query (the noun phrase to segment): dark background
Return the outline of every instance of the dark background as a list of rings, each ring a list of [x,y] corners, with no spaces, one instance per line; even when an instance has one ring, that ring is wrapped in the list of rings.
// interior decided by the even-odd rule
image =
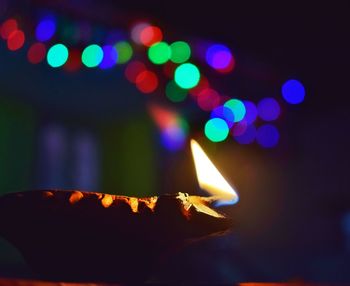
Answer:
[[[349,139],[348,70],[349,66],[347,42],[349,35],[348,6],[346,2],[304,3],[290,1],[250,3],[234,1],[99,1],[85,1],[16,1],[11,5],[22,13],[32,14],[31,7],[45,7],[104,25],[127,25],[140,18],[151,19],[174,37],[189,39],[207,39],[225,43],[233,48],[239,63],[235,77],[225,76],[222,85],[223,90],[237,89],[249,99],[256,100],[277,90],[285,79],[296,77],[304,83],[307,92],[305,100],[300,106],[287,106],[280,122],[281,141],[277,148],[266,150],[254,146],[241,146],[230,141],[213,145],[200,137],[200,142],[228,180],[234,182],[240,195],[239,204],[221,209],[236,220],[236,226],[232,234],[193,245],[180,253],[160,269],[158,276],[165,280],[188,282],[277,281],[296,280],[319,281],[350,281],[350,193],[348,189],[349,158],[348,153]],[[100,178],[94,190],[117,193],[122,189],[124,193],[139,195],[167,192],[185,191],[195,193],[197,188],[189,150],[173,154],[162,149],[157,139],[157,132],[146,112],[147,99],[126,82],[121,70],[103,74],[98,71],[83,71],[73,75],[53,71],[46,66],[32,66],[26,61],[25,54],[8,52],[3,41],[0,46],[1,122],[12,122],[0,129],[1,192],[47,187],[64,188],[82,188],[69,173],[55,180],[46,180],[41,161],[40,130],[46,126],[64,127],[69,138],[87,133],[94,135],[101,150],[99,170]],[[0,276],[32,276],[14,249],[2,242],[0,258]],[[191,106],[187,107],[193,138],[201,130],[205,116]],[[19,133],[15,135],[5,129],[17,129]],[[25,118],[31,118],[35,124],[30,124]]]

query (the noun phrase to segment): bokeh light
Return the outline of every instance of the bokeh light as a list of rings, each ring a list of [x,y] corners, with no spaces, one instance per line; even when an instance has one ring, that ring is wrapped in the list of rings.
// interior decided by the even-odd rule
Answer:
[[[234,124],[234,115],[231,109],[221,105],[212,110],[210,117],[213,118],[220,118],[226,121],[227,124],[230,129]]]
[[[157,75],[153,72],[146,70],[145,70],[138,75],[136,79],[136,85],[139,91],[143,92],[144,93],[150,93],[156,90],[158,86],[158,80]]]
[[[140,22],[142,23],[138,23],[132,27],[131,32],[131,39],[137,44],[142,44],[141,39],[141,33],[145,28],[150,26],[151,25],[145,22]]]
[[[279,140],[279,134],[278,129],[274,126],[270,124],[266,124],[264,125],[263,125],[258,128],[256,137],[258,144],[265,148],[271,148],[277,145]]]
[[[10,34],[18,29],[18,24],[16,20],[14,19],[7,19],[1,26],[1,31],[0,29],[1,35],[1,37],[5,40],[7,40]]]
[[[235,99],[231,99],[225,102],[224,106],[231,109],[234,115],[234,122],[238,122],[242,120],[244,117],[246,113],[246,109],[244,104],[241,100]]]
[[[68,54],[69,54],[68,50],[66,46],[62,44],[55,44],[48,50],[47,57],[47,61],[50,66],[56,68],[61,66],[65,64],[68,58]]]
[[[165,76],[170,79],[173,79],[175,70],[177,67],[177,65],[170,61],[169,61],[163,65],[163,71]]]
[[[22,30],[15,30],[8,36],[7,41],[7,46],[9,50],[14,51],[15,51],[21,48],[24,44],[25,40],[25,36]]]
[[[170,58],[172,62],[177,63],[183,63],[187,61],[190,58],[191,54],[191,49],[187,42],[182,41],[178,41],[173,43],[170,45],[171,52],[171,56]]]
[[[52,17],[46,17],[40,21],[36,28],[35,33],[36,39],[41,42],[44,42],[49,40],[52,38],[56,31],[56,23],[54,18]]]
[[[181,102],[185,100],[187,96],[188,91],[185,89],[180,88],[174,81],[169,81],[167,85],[166,86],[166,94],[167,98],[173,102]]]
[[[83,50],[82,57],[82,61],[85,66],[89,68],[92,68],[98,66],[101,62],[103,58],[104,54],[104,53],[101,47],[95,44],[93,44],[88,46]]]
[[[248,124],[246,120],[244,118],[242,121],[238,122],[235,124],[234,125],[231,131],[233,136],[239,136],[243,135],[246,130],[247,130]]]
[[[244,132],[239,132],[238,135],[233,134],[234,139],[240,144],[244,145],[253,143],[256,137],[256,129],[254,125],[252,123],[245,128]]]
[[[172,121],[172,123],[167,126],[162,130],[161,131],[161,141],[163,146],[168,150],[173,151],[177,151],[181,149],[185,146],[188,133],[189,126],[187,122],[184,118],[178,117],[176,119]]]
[[[162,31],[157,27],[155,26],[147,26],[141,31],[140,36],[140,42],[144,45],[149,47],[158,42],[162,41],[163,37]]]
[[[303,85],[300,81],[294,79],[290,79],[283,84],[282,89],[282,95],[283,97],[288,103],[293,104],[298,104],[304,101],[305,93],[305,89]]]
[[[201,92],[205,89],[209,88],[210,86],[209,82],[205,76],[201,75],[198,84],[193,88],[189,90],[189,93],[192,97],[197,98],[197,97],[200,93]]]
[[[125,75],[128,81],[133,82],[131,83],[136,83],[137,76],[142,72],[146,70],[146,68],[144,64],[142,62],[138,61],[133,61],[128,63],[126,68],[125,71]]]
[[[79,70],[80,69],[82,65],[81,58],[81,51],[77,49],[72,49],[69,51],[69,55],[68,59],[63,68],[67,71],[70,72],[75,72]]]
[[[118,42],[115,46],[116,52],[117,50],[118,58],[117,63],[119,64],[123,64],[128,62],[131,58],[133,54],[133,51],[131,46],[128,42],[124,41],[120,41],[122,42]]]
[[[224,141],[227,137],[229,133],[229,128],[225,120],[224,120],[220,118],[212,118],[207,121],[204,131],[206,136],[210,141],[215,142],[219,142]]]
[[[215,44],[210,46],[207,50],[206,55],[206,60],[209,65],[213,68],[219,71],[224,73],[229,72],[234,68],[234,59],[232,54],[229,48],[223,45],[219,44]]]
[[[171,54],[171,50],[168,44],[164,42],[159,42],[154,44],[149,48],[148,52],[148,56],[151,62],[155,64],[163,64],[169,61]]]
[[[118,56],[117,51],[114,46],[110,45],[106,45],[102,47],[103,53],[103,58],[99,66],[102,69],[107,69],[113,67],[117,62],[117,60]]]
[[[279,117],[280,113],[280,107],[277,101],[273,98],[265,98],[261,100],[260,100],[257,106],[258,112],[260,118],[266,121],[271,121],[275,120]]]
[[[46,46],[42,43],[33,43],[28,50],[27,55],[28,61],[33,64],[37,64],[41,62],[45,59],[46,53]]]
[[[244,120],[249,124],[250,124],[254,123],[258,115],[257,107],[256,106],[253,102],[245,100],[243,101],[246,111],[246,115],[245,113]]]
[[[200,79],[200,73],[197,67],[194,65],[190,63],[184,63],[186,64],[182,64],[176,68],[175,73],[175,81],[181,88],[188,89],[195,87],[198,83]]]
[[[208,88],[204,89],[198,94],[197,99],[197,103],[200,108],[205,111],[210,111],[212,110],[220,104],[220,96],[218,93],[218,92],[211,88]]]

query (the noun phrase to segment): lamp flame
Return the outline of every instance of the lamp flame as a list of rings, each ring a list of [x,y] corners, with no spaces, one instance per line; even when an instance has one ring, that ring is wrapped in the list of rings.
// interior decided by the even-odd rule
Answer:
[[[225,179],[218,170],[215,166],[210,160],[201,147],[196,141],[192,139],[191,142],[191,148],[197,176],[198,181],[200,188],[212,195],[213,200],[215,200],[217,206],[222,205],[234,204],[238,202],[239,198],[237,193]]]

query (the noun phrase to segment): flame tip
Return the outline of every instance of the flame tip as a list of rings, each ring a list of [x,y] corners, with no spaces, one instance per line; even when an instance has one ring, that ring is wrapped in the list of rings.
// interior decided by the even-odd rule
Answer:
[[[238,195],[234,189],[225,179],[216,167],[211,161],[199,144],[193,139],[191,139],[191,146],[194,163],[198,181],[200,188],[208,192],[214,197],[216,197],[218,202],[220,202],[220,205],[229,204],[234,204],[238,202]]]

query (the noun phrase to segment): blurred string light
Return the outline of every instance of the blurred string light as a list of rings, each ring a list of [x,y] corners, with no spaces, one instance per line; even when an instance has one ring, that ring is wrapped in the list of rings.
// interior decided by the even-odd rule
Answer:
[[[211,118],[213,119],[209,119],[205,125],[205,127],[204,131],[206,136],[210,141],[215,142],[219,142],[224,141],[227,137],[229,133],[229,128],[225,120],[224,120],[220,118]]]
[[[132,83],[136,83],[137,76],[142,72],[146,70],[146,66],[140,61],[132,61],[127,64],[125,71],[125,75],[128,81],[129,81]]]
[[[256,137],[257,141],[262,147],[266,148],[270,148],[275,147],[278,143],[280,135],[276,127],[270,124],[266,124],[261,126],[260,126],[257,131]]]
[[[232,110],[232,111],[234,115],[234,122],[238,122],[242,120],[244,117],[246,113],[246,109],[244,104],[241,100],[237,99],[231,99],[227,101],[226,101],[224,105],[226,107]]]
[[[234,124],[234,115],[231,109],[227,107],[223,106],[219,106],[212,110],[210,118],[220,118],[224,120],[230,129]]]
[[[51,39],[54,35],[56,31],[56,22],[54,17],[50,16],[42,19],[37,26],[35,31],[35,35],[38,41],[43,42],[45,42]]]
[[[187,96],[188,92],[186,89],[183,89],[177,85],[174,81],[169,81],[166,87],[166,88],[165,92],[168,99],[173,102],[181,102],[185,100]]]
[[[74,72],[78,71],[81,67],[82,66],[81,55],[81,51],[77,49],[71,49],[69,52],[69,56],[67,61],[63,67],[66,71],[70,72]]]
[[[252,123],[245,128],[244,132],[238,132],[238,134],[235,134],[235,132],[233,132],[233,136],[236,141],[240,144],[246,145],[254,142],[256,137],[256,129],[254,125]]]
[[[115,46],[116,52],[117,50],[118,58],[117,63],[120,64],[124,64],[128,62],[132,57],[133,53],[133,50],[130,44],[126,41],[121,41],[115,44]]]
[[[163,64],[170,60],[171,54],[171,50],[168,44],[164,42],[159,42],[154,44],[148,49],[148,56],[151,62],[157,65]]]
[[[147,26],[140,32],[139,41],[145,46],[149,47],[158,42],[162,41],[163,37],[162,31],[158,27],[154,26]]]
[[[88,46],[83,50],[82,57],[82,61],[85,66],[89,68],[92,68],[97,66],[101,63],[104,56],[103,50],[99,45],[93,44]]]
[[[240,136],[244,134],[247,129],[248,125],[247,121],[245,120],[241,120],[243,121],[238,122],[235,124],[234,125],[232,129],[232,135],[235,136]]]
[[[187,43],[183,41],[179,41],[175,42],[170,45],[171,53],[170,60],[173,62],[178,64],[186,62],[190,57],[191,55],[191,49],[188,43]]]
[[[190,95],[201,109],[210,113],[210,118],[207,122],[204,129],[205,134],[209,140],[216,142],[225,141],[230,132],[237,143],[249,144],[255,141],[263,147],[269,148],[275,146],[279,140],[279,133],[275,126],[266,123],[256,129],[255,124],[257,117],[266,122],[277,120],[281,112],[281,108],[277,100],[273,98],[263,98],[257,105],[253,102],[246,100],[232,99],[216,91],[205,76],[201,73],[197,65],[188,62],[194,53],[193,58],[197,60],[199,56],[212,68],[219,73],[230,73],[235,67],[235,59],[229,47],[222,44],[213,44],[192,50],[191,45],[184,41],[177,41],[169,44],[163,41],[163,34],[160,28],[145,22],[141,22],[133,26],[130,32],[130,37],[133,43],[140,45],[135,51],[130,43],[125,38],[123,31],[119,30],[108,31],[94,28],[88,23],[81,22],[75,25],[67,21],[62,30],[57,32],[57,22],[55,17],[50,15],[40,19],[35,29],[35,37],[38,42],[28,45],[27,57],[29,62],[33,64],[39,64],[46,57],[49,65],[54,68],[63,66],[65,70],[71,72],[79,70],[83,64],[89,68],[99,66],[100,69],[108,69],[118,64],[126,64],[124,72],[127,80],[134,84],[140,92],[147,94],[160,90],[159,86],[165,87],[164,93],[169,100],[176,103],[184,101]],[[24,44],[26,38],[24,32],[20,30],[16,19],[10,18],[1,24],[0,35],[7,43],[8,48],[13,51],[20,49]],[[287,103],[294,104],[302,103],[305,96],[305,89],[302,83],[294,79],[290,79],[284,83],[281,89],[282,96]],[[176,123],[163,129],[163,141],[175,142],[173,138],[182,138],[184,133],[180,119]],[[137,51],[146,50],[149,62],[157,66],[162,65],[161,70],[167,81],[163,82],[158,73],[152,72],[136,54],[138,61],[129,62]],[[60,36],[74,45],[83,43],[84,49],[73,47],[69,49],[63,44],[54,44],[47,51],[44,42]],[[98,45],[86,45],[93,37],[95,41],[105,43],[102,47]]]
[[[205,89],[204,89],[198,94],[197,99],[197,103],[200,108],[205,111],[210,111],[212,110],[220,104],[220,96],[217,91],[211,88],[207,88]]]
[[[290,79],[283,84],[282,89],[282,95],[283,97],[288,103],[293,104],[298,104],[302,102],[303,102],[305,95],[305,89],[303,85],[300,81],[294,79]]]
[[[145,70],[138,74],[135,81],[137,89],[143,93],[147,93],[146,94],[154,92],[157,88],[159,83],[157,75],[153,72],[148,70]]]
[[[69,54],[68,50],[66,46],[62,44],[55,44],[48,50],[47,57],[47,61],[50,66],[54,68],[60,67],[61,66],[65,64],[68,58],[68,54]]]
[[[246,112],[244,118],[247,123],[250,124],[254,123],[258,115],[257,107],[256,106],[253,102],[245,100],[243,101],[245,108]]]
[[[266,121],[271,121],[275,120],[279,117],[280,113],[280,107],[277,101],[273,98],[265,98],[261,100],[260,100],[257,106],[258,112],[260,118]]]
[[[169,61],[168,62],[164,64],[162,69],[163,71],[163,73],[168,79],[173,80],[174,75],[175,71],[176,67],[177,69],[177,64],[172,63],[174,62]]]
[[[221,44],[214,44],[209,47],[206,52],[206,60],[209,65],[216,70],[223,73],[227,73],[232,71],[234,67],[235,62],[232,54],[229,48]]]
[[[184,63],[186,64],[182,64],[176,68],[175,73],[175,81],[181,88],[188,89],[195,87],[198,83],[200,78],[200,73],[198,68],[193,64],[189,63]]]
[[[7,46],[9,50],[14,51],[18,50],[19,49],[24,45],[25,40],[25,36],[22,30],[16,30],[12,32],[11,33],[7,39]]]
[[[151,24],[144,22],[140,22],[142,23],[138,23],[132,27],[131,32],[131,39],[137,44],[142,44],[141,39],[141,32]]]
[[[6,20],[3,24],[2,22],[1,31],[1,35],[2,39],[7,40],[10,34],[18,29],[18,24],[16,20],[11,18],[11,19]]]
[[[115,47],[111,45],[106,45],[102,47],[103,52],[103,56],[102,60],[99,65],[99,68],[104,69],[112,68],[117,63],[118,55],[117,51]]]
[[[149,107],[150,114],[157,126],[160,130],[161,136],[161,142],[163,146],[167,149],[171,151],[176,151],[182,149],[186,144],[189,131],[189,126],[187,121],[182,116],[175,112],[161,106],[153,104],[152,103]]]
[[[45,58],[46,54],[46,48],[45,44],[41,43],[33,43],[28,50],[27,55],[28,61],[33,64],[38,64],[42,62]]]

